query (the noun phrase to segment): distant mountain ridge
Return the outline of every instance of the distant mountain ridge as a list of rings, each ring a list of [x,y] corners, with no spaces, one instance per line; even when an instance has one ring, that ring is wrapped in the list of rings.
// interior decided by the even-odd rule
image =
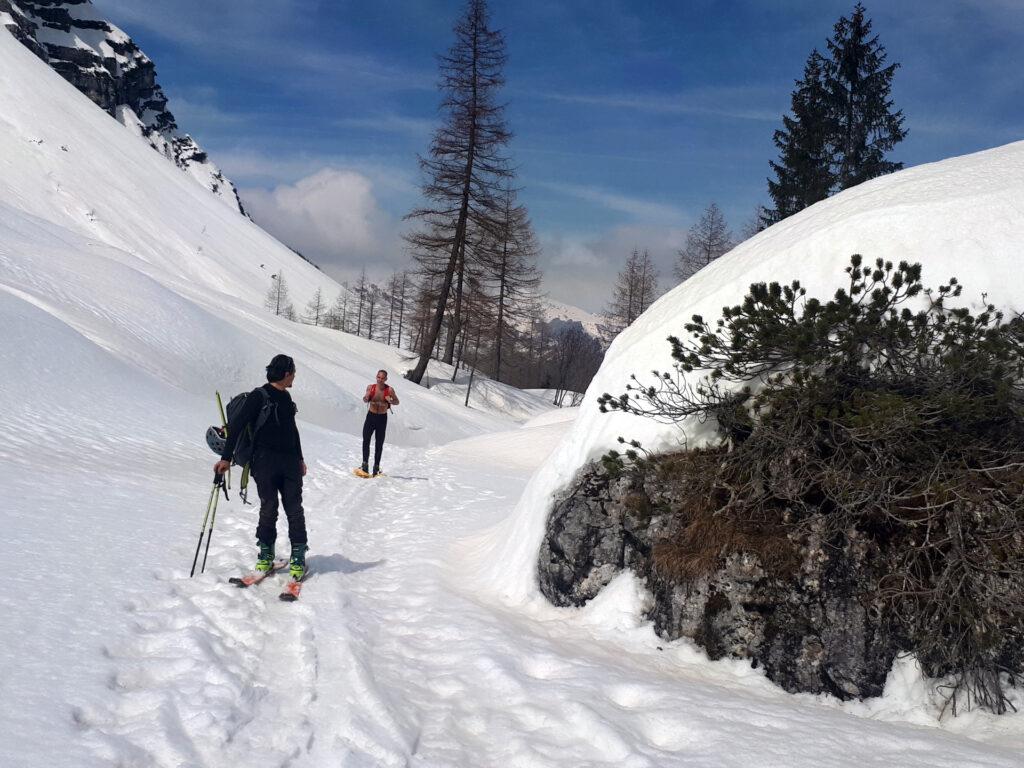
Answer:
[[[542,311],[542,317],[552,331],[556,333],[573,324],[579,324],[584,332],[595,339],[600,339],[599,325],[602,321],[601,317],[575,306],[566,304],[546,297],[543,302]]]
[[[173,115],[167,108],[167,99],[156,79],[155,65],[122,30],[98,16],[90,0],[0,0],[0,26],[6,26],[16,38],[106,112],[145,140],[155,149],[241,214],[247,215],[235,188],[192,137],[180,131]]]

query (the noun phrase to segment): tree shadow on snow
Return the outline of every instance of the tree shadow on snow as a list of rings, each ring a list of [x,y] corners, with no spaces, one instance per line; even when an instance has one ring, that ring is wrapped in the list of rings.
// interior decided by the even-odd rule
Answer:
[[[320,574],[334,572],[350,574],[369,569],[384,563],[384,559],[371,562],[362,562],[352,561],[340,554],[330,555],[312,555],[307,558],[307,565],[309,570]]]

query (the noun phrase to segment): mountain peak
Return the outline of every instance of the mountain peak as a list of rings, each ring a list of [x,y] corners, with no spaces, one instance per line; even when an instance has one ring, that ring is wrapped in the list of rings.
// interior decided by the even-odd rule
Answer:
[[[16,38],[112,117],[145,140],[156,150],[233,208],[245,215],[237,190],[191,136],[181,132],[172,113],[167,108],[167,99],[157,81],[154,64],[121,29],[99,17],[90,0],[0,0],[0,25],[6,26]]]

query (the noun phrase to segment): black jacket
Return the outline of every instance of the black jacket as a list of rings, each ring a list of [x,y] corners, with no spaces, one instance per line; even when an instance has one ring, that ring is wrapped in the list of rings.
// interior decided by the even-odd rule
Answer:
[[[299,460],[303,460],[300,437],[295,421],[297,407],[288,392],[279,390],[268,383],[255,390],[246,399],[241,410],[228,425],[228,435],[221,458],[230,461],[240,436],[249,425],[254,428],[265,398],[260,395],[259,390],[265,392],[271,405],[270,415],[255,437],[256,451],[261,452],[266,451],[288,456],[296,456]]]

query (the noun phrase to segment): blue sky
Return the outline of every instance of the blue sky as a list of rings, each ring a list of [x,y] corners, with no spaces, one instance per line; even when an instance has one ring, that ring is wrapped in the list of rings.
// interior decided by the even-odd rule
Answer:
[[[616,273],[632,248],[648,249],[661,270],[661,289],[671,287],[671,266],[687,230],[711,201],[718,202],[734,232],[740,230],[767,196],[768,162],[777,156],[771,141],[811,48],[823,47],[839,15],[849,15],[855,2],[776,0],[649,2],[640,0],[491,0],[492,23],[505,32],[509,59],[505,95],[520,186],[544,249],[545,286],[552,298],[597,312],[606,305]],[[156,63],[159,78],[182,129],[193,134],[237,185],[258,222],[344,280],[366,267],[375,278],[407,264],[400,237],[403,215],[417,203],[419,178],[416,155],[427,151],[437,119],[436,56],[448,49],[464,0],[177,0],[173,3],[93,0],[99,11],[125,30]],[[891,60],[901,63],[892,92],[911,133],[890,157],[914,165],[1024,139],[1024,0],[890,0],[864,3]]]

